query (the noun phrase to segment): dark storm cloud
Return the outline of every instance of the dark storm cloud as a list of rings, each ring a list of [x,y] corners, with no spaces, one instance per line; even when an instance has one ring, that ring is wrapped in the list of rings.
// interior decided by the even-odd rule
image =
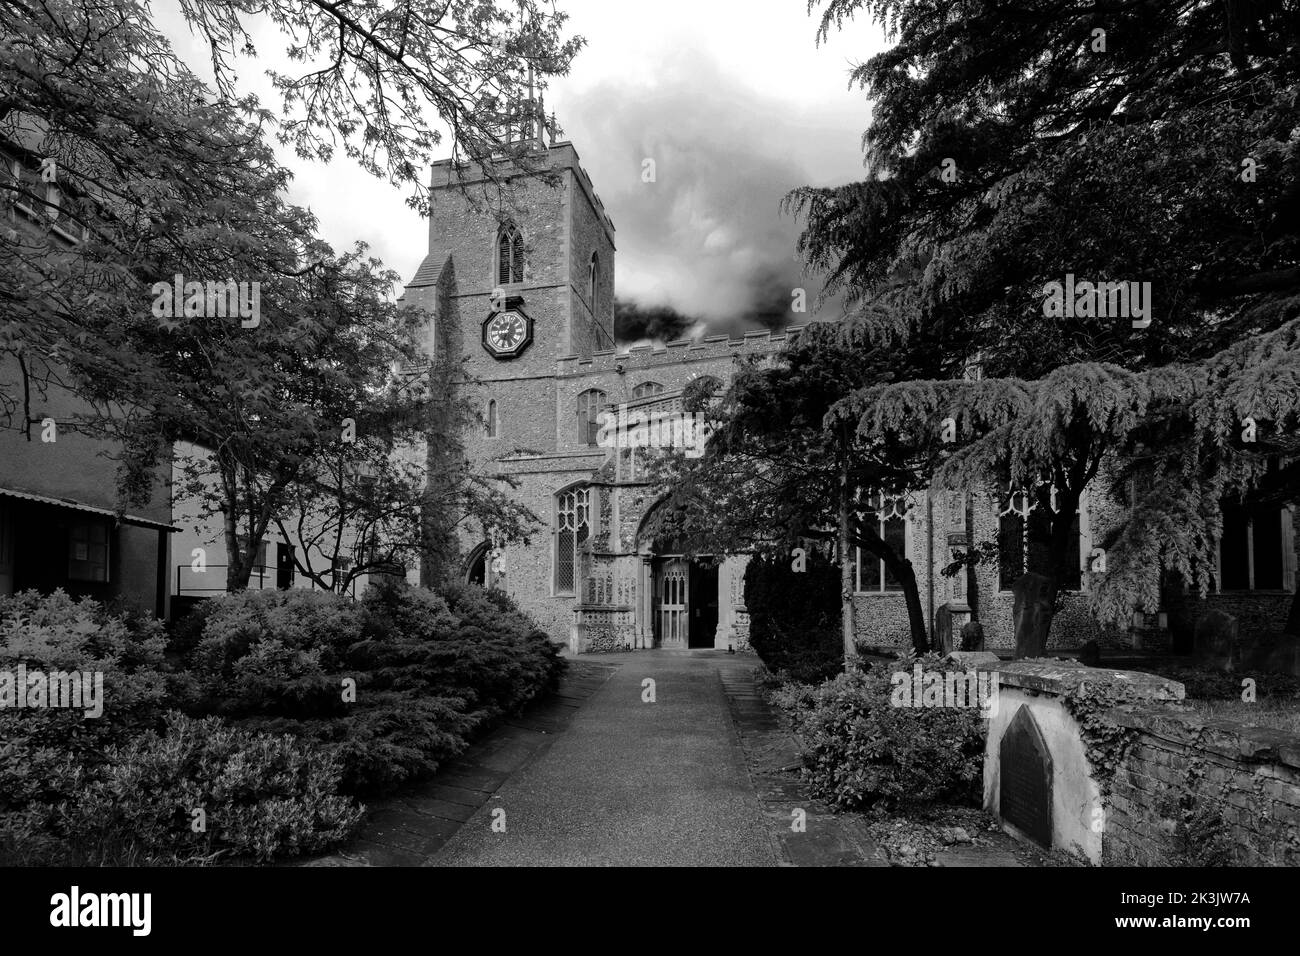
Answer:
[[[644,340],[667,342],[686,337],[699,320],[684,315],[667,306],[654,306],[644,307],[632,301],[616,298],[614,303],[615,323],[615,338],[620,342],[631,343]]]
[[[656,75],[623,77],[569,98],[567,128],[617,228],[618,297],[643,309],[666,308],[681,317],[703,321],[707,334],[802,323],[812,316],[791,312],[794,289],[803,287],[810,310],[822,285],[815,277],[804,277],[794,249],[800,223],[779,210],[786,192],[809,181],[808,173],[789,156],[796,137],[817,139],[826,134],[800,126],[800,116],[787,104],[759,99],[696,52],[681,52]],[[633,316],[619,338],[651,322]],[[654,182],[643,182],[646,159],[654,162]],[[830,316],[830,305],[818,317]]]

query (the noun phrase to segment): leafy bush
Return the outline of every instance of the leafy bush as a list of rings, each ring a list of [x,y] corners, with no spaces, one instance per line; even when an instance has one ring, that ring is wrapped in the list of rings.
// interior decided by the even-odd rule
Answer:
[[[273,639],[288,649],[318,653],[320,670],[331,672],[342,668],[350,647],[362,639],[363,615],[361,607],[349,598],[329,592],[300,589],[237,592],[209,600],[201,639],[195,653],[194,669],[213,682],[233,679],[235,662],[249,653],[254,645]]]
[[[74,600],[60,589],[47,596],[29,590],[12,597],[0,597],[0,667],[8,669],[24,662],[29,671],[98,671],[104,674],[106,701],[104,719],[118,726],[160,712],[168,691],[163,657],[166,641],[161,622],[124,612],[114,613],[88,597]]]
[[[815,683],[842,672],[844,655],[841,632],[841,592],[838,568],[816,550],[809,549],[804,572],[793,571],[791,559],[784,556],[755,556],[749,562],[745,576],[745,600],[750,616],[750,644],[769,670],[796,682]]]
[[[172,712],[162,735],[151,731],[107,752],[105,768],[93,776],[74,768],[64,772],[75,798],[14,822],[39,838],[45,858],[94,864],[206,862],[222,856],[263,861],[322,850],[347,837],[357,827],[362,811],[350,799],[337,795],[339,771],[334,758],[287,736],[255,735],[225,726],[218,717],[196,720]],[[203,810],[203,826],[196,831],[196,810]]]
[[[881,665],[866,671],[852,670],[817,686],[787,685],[773,697],[790,714],[803,745],[804,772],[814,794],[841,808],[892,807],[943,800],[976,804],[982,769],[985,730],[977,708],[891,706],[892,672],[911,671],[917,659],[908,655],[892,666]],[[918,659],[926,671],[964,670],[957,665],[943,662],[936,654],[928,654]]]
[[[349,794],[383,794],[435,772],[441,764],[463,752],[480,723],[466,714],[463,700],[379,691],[362,695],[352,711],[340,718],[320,720],[248,718],[239,725],[270,733],[290,733],[334,755],[340,766],[340,791]]]
[[[163,669],[164,636],[159,622],[110,612],[92,599],[74,600],[61,590],[47,596],[30,591],[0,600],[0,671],[14,672],[22,664],[28,672],[88,672],[102,675],[102,715],[90,718],[77,708],[6,708],[0,711],[0,812],[19,812],[34,804],[48,804],[67,797],[65,767],[77,766],[92,767],[103,762],[105,749],[143,730],[158,727],[175,689],[173,680]]]
[[[201,639],[208,615],[220,605],[210,599],[202,599],[190,602],[188,610],[173,596],[173,619],[168,628],[168,651],[187,660],[197,647]]]
[[[262,860],[320,849],[350,833],[359,811],[344,794],[383,793],[434,771],[443,761],[464,751],[472,735],[554,685],[565,664],[549,638],[504,595],[471,586],[453,588],[446,597],[400,584],[374,590],[360,603],[329,593],[298,590],[233,594],[209,600],[190,625],[188,671],[169,673],[164,663],[165,634],[158,622],[111,613],[93,602],[26,594],[0,602],[0,669],[24,661],[30,669],[103,671],[106,703],[103,719],[85,719],[79,710],[0,710],[0,863],[118,864],[201,861],[224,855]],[[190,811],[203,807],[208,831],[194,833]],[[344,700],[344,679],[355,682],[355,700]]]

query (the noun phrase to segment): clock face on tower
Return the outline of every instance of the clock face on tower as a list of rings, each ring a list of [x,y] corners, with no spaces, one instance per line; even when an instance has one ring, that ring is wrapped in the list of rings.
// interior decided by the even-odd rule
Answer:
[[[503,311],[490,314],[483,324],[482,341],[485,350],[498,359],[507,359],[517,357],[531,344],[533,336],[533,324],[531,318],[517,308],[509,308]]]

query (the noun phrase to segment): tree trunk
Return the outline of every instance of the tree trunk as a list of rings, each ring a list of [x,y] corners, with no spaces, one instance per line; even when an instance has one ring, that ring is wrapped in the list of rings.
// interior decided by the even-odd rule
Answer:
[[[227,501],[223,514],[224,535],[226,542],[227,559],[226,572],[226,591],[230,593],[247,588],[247,577],[240,579],[240,567],[242,563],[242,556],[238,539],[237,524],[233,507]]]
[[[842,459],[839,484],[838,545],[841,586],[841,626],[846,670],[854,666],[857,656],[855,638],[853,565],[849,557],[850,551],[851,491],[849,484],[848,459],[845,455]]]
[[[908,614],[909,626],[913,648],[918,655],[927,653],[931,648],[914,568],[910,560],[903,556],[898,555],[881,540],[881,546],[877,554],[884,562],[887,568],[899,582],[902,588]]]

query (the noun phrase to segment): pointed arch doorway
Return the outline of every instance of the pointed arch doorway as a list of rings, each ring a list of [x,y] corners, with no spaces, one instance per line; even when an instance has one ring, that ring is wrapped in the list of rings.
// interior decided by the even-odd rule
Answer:
[[[678,553],[653,556],[651,561],[652,603],[651,609],[654,646],[669,648],[714,648],[718,624],[719,592],[719,568],[708,555],[689,559]]]
[[[652,539],[643,532],[651,515],[660,504],[656,503],[646,511],[636,535],[637,549],[642,563],[638,589],[642,597],[637,603],[638,631],[646,642],[640,646],[683,649],[717,648],[722,577],[719,564],[710,554],[687,557],[680,541],[669,538]]]

